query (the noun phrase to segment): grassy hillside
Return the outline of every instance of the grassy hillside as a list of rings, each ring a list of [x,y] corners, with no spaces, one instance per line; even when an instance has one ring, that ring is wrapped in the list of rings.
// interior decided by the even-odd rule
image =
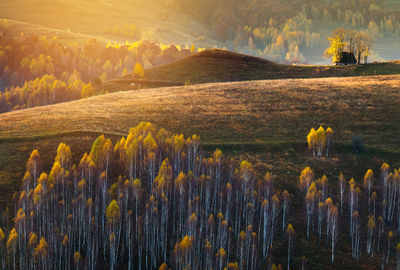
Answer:
[[[0,114],[0,139],[27,138],[34,136],[44,136],[73,131],[88,131],[123,134],[131,127],[142,121],[150,121],[176,132],[199,133],[206,142],[221,142],[254,143],[260,141],[304,141],[305,134],[310,127],[320,124],[331,125],[337,132],[336,138],[340,141],[348,140],[353,134],[363,134],[368,144],[393,150],[398,149],[396,135],[399,131],[395,124],[400,116],[398,109],[400,76],[387,76],[313,79],[298,79],[209,84],[179,87],[147,89],[114,93],[71,102]],[[386,131],[377,138],[376,133]],[[383,123],[382,119],[392,119]]]
[[[194,84],[198,83],[253,80],[272,79],[295,78],[330,77],[337,76],[352,76],[373,75],[400,74],[400,62],[396,61],[373,64],[345,66],[337,66],[287,65],[279,64],[262,59],[232,52],[216,49],[204,51],[192,56],[187,57],[178,61],[148,70],[145,78],[149,80],[169,81],[181,84],[189,83]]]

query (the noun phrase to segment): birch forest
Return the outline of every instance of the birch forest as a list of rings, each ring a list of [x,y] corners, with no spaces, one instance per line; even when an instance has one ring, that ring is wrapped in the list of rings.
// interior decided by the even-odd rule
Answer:
[[[102,135],[95,140],[89,152],[84,154],[78,163],[74,165],[70,147],[62,142],[58,147],[52,168],[48,173],[43,170],[43,163],[37,150],[33,150],[27,162],[20,193],[15,196],[15,214],[4,208],[0,213],[0,269],[7,269],[238,269],[291,269],[306,264],[296,257],[296,239],[317,237],[322,245],[330,250],[329,262],[335,263],[335,250],[339,241],[351,242],[351,254],[356,262],[361,256],[382,258],[382,266],[394,266],[396,253],[395,236],[400,230],[400,171],[383,164],[380,171],[367,170],[363,178],[358,181],[342,174],[329,181],[325,175],[317,176],[309,166],[299,173],[296,194],[274,188],[274,182],[279,179],[269,172],[258,173],[251,163],[245,160],[238,162],[226,156],[217,148],[213,153],[201,150],[199,135],[186,136],[159,129],[146,121],[131,129],[126,137],[114,142]],[[330,146],[333,146],[333,132],[329,129]],[[292,205],[303,205],[302,211],[292,209]]]

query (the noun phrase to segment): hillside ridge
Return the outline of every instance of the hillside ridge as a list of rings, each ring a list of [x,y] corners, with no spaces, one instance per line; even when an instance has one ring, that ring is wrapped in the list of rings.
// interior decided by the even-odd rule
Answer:
[[[37,137],[86,130],[102,133],[123,134],[133,126],[142,121],[149,121],[159,126],[165,126],[173,132],[181,132],[185,134],[195,133],[201,135],[205,142],[213,142],[224,141],[241,142],[302,140],[305,133],[313,125],[329,125],[335,127],[338,141],[344,141],[356,134],[371,134],[378,129],[391,131],[382,135],[385,139],[385,145],[392,145],[398,150],[396,131],[390,128],[390,123],[381,123],[382,116],[390,116],[392,121],[400,121],[397,105],[400,100],[398,93],[400,82],[400,75],[366,77],[269,80],[202,84],[189,86],[178,86],[117,92],[69,102],[27,109],[0,114],[0,139]],[[380,147],[381,143],[374,138],[366,135],[365,139],[371,146]],[[362,124],[353,120],[361,117],[365,120]]]
[[[311,78],[364,76],[400,74],[400,61],[395,61],[357,65],[340,66],[328,65],[289,65],[277,63],[261,58],[221,49],[211,49],[202,51],[193,55],[185,57],[174,62],[151,68],[146,70],[144,80],[153,81],[166,81],[178,84],[195,84],[211,82],[245,81],[252,80],[286,79],[295,78]]]
[[[225,59],[241,61],[252,62],[265,63],[276,64],[275,62],[259,57],[249,55],[223,49],[213,48],[214,49],[209,49],[201,51],[195,54],[191,55],[187,57],[188,59],[192,58],[196,59],[197,58],[204,58],[221,59]]]

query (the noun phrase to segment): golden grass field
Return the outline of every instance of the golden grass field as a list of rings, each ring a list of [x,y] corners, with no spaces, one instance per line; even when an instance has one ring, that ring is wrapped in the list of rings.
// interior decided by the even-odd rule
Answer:
[[[165,127],[174,132],[182,132],[186,134],[197,133],[207,142],[244,143],[292,141],[303,141],[308,130],[318,125],[332,126],[336,134],[336,140],[344,142],[350,140],[351,136],[358,134],[363,136],[367,144],[376,147],[400,151],[398,141],[399,127],[396,123],[400,120],[400,114],[398,105],[400,98],[400,75],[387,76],[336,78],[310,79],[296,79],[226,83],[212,83],[200,85],[147,89],[119,92],[71,102],[5,113],[0,115],[0,139],[25,138],[55,135],[75,131],[85,131],[123,135],[133,126],[142,121],[151,121],[161,127]]]

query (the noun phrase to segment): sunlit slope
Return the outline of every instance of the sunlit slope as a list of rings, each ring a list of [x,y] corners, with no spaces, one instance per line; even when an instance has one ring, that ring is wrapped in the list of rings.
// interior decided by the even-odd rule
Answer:
[[[61,0],[48,1],[44,0],[2,0],[0,3],[0,18],[4,18],[19,21],[30,23],[63,30],[69,29],[73,32],[95,35],[104,37],[104,29],[111,27],[126,24],[134,24],[147,31],[146,38],[154,38],[165,43],[176,44],[183,44],[193,42],[200,36],[204,35],[207,39],[203,41],[208,44],[214,44],[208,29],[201,24],[186,15],[178,13],[165,7],[161,8],[154,1],[136,0],[123,1],[119,0],[107,1],[108,0],[92,1],[87,1],[73,0],[69,1]],[[195,42],[199,45],[203,42]]]
[[[394,74],[400,74],[400,62],[396,61],[373,64],[345,66],[340,66],[286,65],[276,63],[259,58],[224,50],[216,49],[204,51],[169,64],[157,67],[146,71],[146,79],[156,81],[168,81],[183,84],[188,83],[193,84],[198,83],[217,82],[255,80],[294,78],[307,78],[322,77],[345,76],[381,75]]]
[[[314,79],[297,79],[226,83],[215,83],[200,85],[138,90],[114,93],[66,103],[11,112],[0,115],[0,139],[12,140],[16,138],[27,138],[54,135],[76,131],[84,131],[101,132],[121,135],[141,121],[150,121],[161,127],[165,127],[174,132],[182,132],[186,134],[200,134],[203,142],[248,143],[304,141],[307,130],[320,124],[332,126],[336,133],[336,140],[347,143],[353,135],[361,135],[367,145],[392,150],[400,150],[398,139],[400,132],[400,113],[398,106],[400,99],[400,76],[391,76]]]

